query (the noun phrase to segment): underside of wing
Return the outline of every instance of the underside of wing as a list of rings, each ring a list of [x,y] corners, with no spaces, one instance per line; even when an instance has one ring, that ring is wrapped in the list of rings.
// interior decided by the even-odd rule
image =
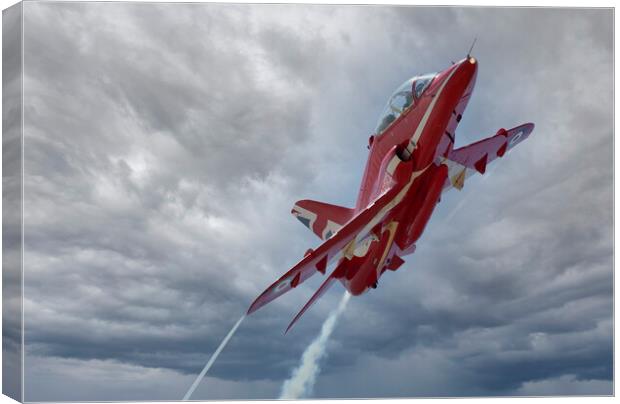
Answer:
[[[510,150],[519,143],[528,138],[534,128],[534,124],[527,123],[508,130],[501,129],[493,136],[451,151],[446,158],[445,163],[449,169],[448,181],[446,183],[446,187],[452,186],[460,190],[463,187],[465,179],[476,172],[484,175],[487,165],[498,157],[502,157]]]
[[[264,291],[252,304],[248,310],[248,315],[302,283],[317,272],[325,273],[327,266],[334,258],[344,255],[349,249],[354,248],[356,240],[360,239],[371,230],[370,226],[378,221],[388,213],[391,206],[387,206],[394,198],[399,189],[390,189],[367,208],[359,213],[329,238],[314,250],[309,250],[303,259]]]
[[[289,324],[285,331],[285,333],[289,331],[293,326],[301,317],[319,298],[323,296],[330,287],[342,274],[339,274],[339,268],[336,268],[325,280],[323,283],[315,293],[310,299],[303,307],[293,319]]]

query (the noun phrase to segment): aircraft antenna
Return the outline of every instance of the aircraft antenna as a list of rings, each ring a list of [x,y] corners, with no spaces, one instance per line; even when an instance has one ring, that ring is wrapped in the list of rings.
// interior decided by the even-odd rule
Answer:
[[[469,58],[472,51],[476,42],[477,38],[478,37],[475,37],[471,46],[467,54],[467,58]]]

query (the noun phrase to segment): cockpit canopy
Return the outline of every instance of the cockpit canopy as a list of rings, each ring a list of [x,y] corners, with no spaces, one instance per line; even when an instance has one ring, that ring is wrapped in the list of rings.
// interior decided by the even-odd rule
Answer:
[[[406,110],[412,107],[421,96],[436,75],[436,73],[432,73],[421,76],[416,76],[406,81],[393,93],[388,102],[381,115],[374,133],[379,135]]]

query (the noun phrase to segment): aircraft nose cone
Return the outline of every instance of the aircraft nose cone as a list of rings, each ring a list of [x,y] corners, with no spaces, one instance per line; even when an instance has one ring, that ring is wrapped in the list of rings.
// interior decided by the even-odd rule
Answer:
[[[476,76],[478,67],[478,61],[474,57],[470,56],[460,62],[458,69],[460,70],[459,74],[465,77],[468,82]]]
[[[473,80],[475,80],[477,74],[478,64],[477,60],[471,56],[464,59],[457,63],[454,69],[456,69],[453,74],[448,85],[450,87],[458,93],[462,93],[465,89],[469,87]]]

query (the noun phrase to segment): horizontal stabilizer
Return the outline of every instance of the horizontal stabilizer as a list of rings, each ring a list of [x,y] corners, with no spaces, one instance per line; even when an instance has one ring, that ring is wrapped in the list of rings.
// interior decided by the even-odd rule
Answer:
[[[299,221],[311,230],[320,238],[324,240],[328,239],[353,217],[354,211],[355,210],[339,206],[311,200],[303,200],[296,202],[291,212]]]

